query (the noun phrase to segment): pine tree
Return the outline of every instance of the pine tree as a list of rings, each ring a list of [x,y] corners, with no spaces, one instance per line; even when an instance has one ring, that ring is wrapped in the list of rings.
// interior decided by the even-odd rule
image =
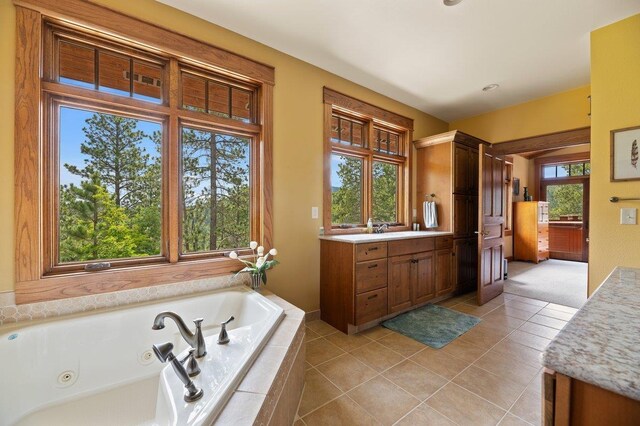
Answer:
[[[637,140],[634,140],[632,144],[631,153],[631,165],[635,168],[637,168],[639,154],[638,153],[638,147]]]
[[[347,156],[343,156],[336,172],[341,182],[341,186],[332,193],[332,223],[337,224],[360,224],[363,222],[362,213],[362,161],[357,158]]]

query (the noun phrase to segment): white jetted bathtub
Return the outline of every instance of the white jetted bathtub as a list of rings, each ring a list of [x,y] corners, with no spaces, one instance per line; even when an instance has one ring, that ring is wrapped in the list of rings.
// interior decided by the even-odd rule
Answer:
[[[189,297],[169,300],[13,329],[8,332],[0,330],[0,425],[191,425],[212,424],[285,313],[283,310],[263,296],[243,286]],[[193,331],[193,319],[202,317],[207,354],[198,360],[202,372],[192,381],[205,392],[200,400],[189,404],[183,400],[184,388],[169,363],[161,364],[153,354],[152,345],[170,341],[175,345],[174,354],[181,360],[189,349],[172,320],[166,318],[164,330],[152,330],[154,317],[162,311],[172,311],[180,315]],[[230,342],[226,345],[217,345],[220,322],[227,320],[232,314],[236,319],[227,326]]]

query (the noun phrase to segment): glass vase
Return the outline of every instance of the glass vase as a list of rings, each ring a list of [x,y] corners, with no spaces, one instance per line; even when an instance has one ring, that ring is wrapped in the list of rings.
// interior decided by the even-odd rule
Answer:
[[[250,285],[252,290],[256,291],[260,291],[262,284],[262,274],[260,273],[252,273],[250,274],[251,278],[251,283]]]

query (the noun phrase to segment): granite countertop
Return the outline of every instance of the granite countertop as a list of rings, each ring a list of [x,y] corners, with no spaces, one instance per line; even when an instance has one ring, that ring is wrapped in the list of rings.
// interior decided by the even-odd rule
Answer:
[[[453,235],[452,232],[430,231],[405,231],[401,232],[387,232],[380,234],[373,234],[361,233],[355,234],[333,235],[320,236],[319,238],[325,240],[353,243],[365,243],[387,241],[406,239],[421,238]]]
[[[554,371],[600,387],[636,400],[640,400],[640,269],[616,267],[596,292],[559,333],[548,346],[544,353],[543,364]]]

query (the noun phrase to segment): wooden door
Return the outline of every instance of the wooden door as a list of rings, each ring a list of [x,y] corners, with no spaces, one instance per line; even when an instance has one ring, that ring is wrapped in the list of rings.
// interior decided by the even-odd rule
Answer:
[[[435,269],[436,295],[438,296],[452,292],[454,289],[453,273],[452,275],[453,263],[452,249],[447,248],[435,252]]]
[[[412,288],[413,259],[413,255],[405,255],[390,257],[388,261],[388,309],[389,313],[397,312],[412,306]]]
[[[468,237],[469,233],[475,231],[477,228],[469,229],[469,222],[468,218],[470,214],[473,214],[473,210],[469,212],[469,197],[466,195],[459,195],[457,194],[453,196],[453,210],[454,218],[453,223],[454,225],[453,230],[454,238]]]
[[[478,192],[478,183],[479,181],[476,177],[478,176],[479,158],[479,151],[473,148],[469,148],[469,152],[468,157],[469,163],[468,168],[469,166],[469,193],[475,196]]]
[[[413,305],[423,303],[435,297],[436,296],[435,267],[435,258],[434,251],[429,251],[416,254],[413,257],[414,274],[413,279]]]
[[[477,256],[478,262],[477,291],[477,299],[479,306],[494,298],[503,292],[504,227],[504,158],[493,154],[492,149],[482,144],[479,149],[479,204],[478,227],[478,245]]]
[[[465,146],[454,143],[453,150],[454,173],[453,180],[454,181],[453,188],[453,192],[459,194],[464,194],[468,193],[469,187],[469,148]]]

